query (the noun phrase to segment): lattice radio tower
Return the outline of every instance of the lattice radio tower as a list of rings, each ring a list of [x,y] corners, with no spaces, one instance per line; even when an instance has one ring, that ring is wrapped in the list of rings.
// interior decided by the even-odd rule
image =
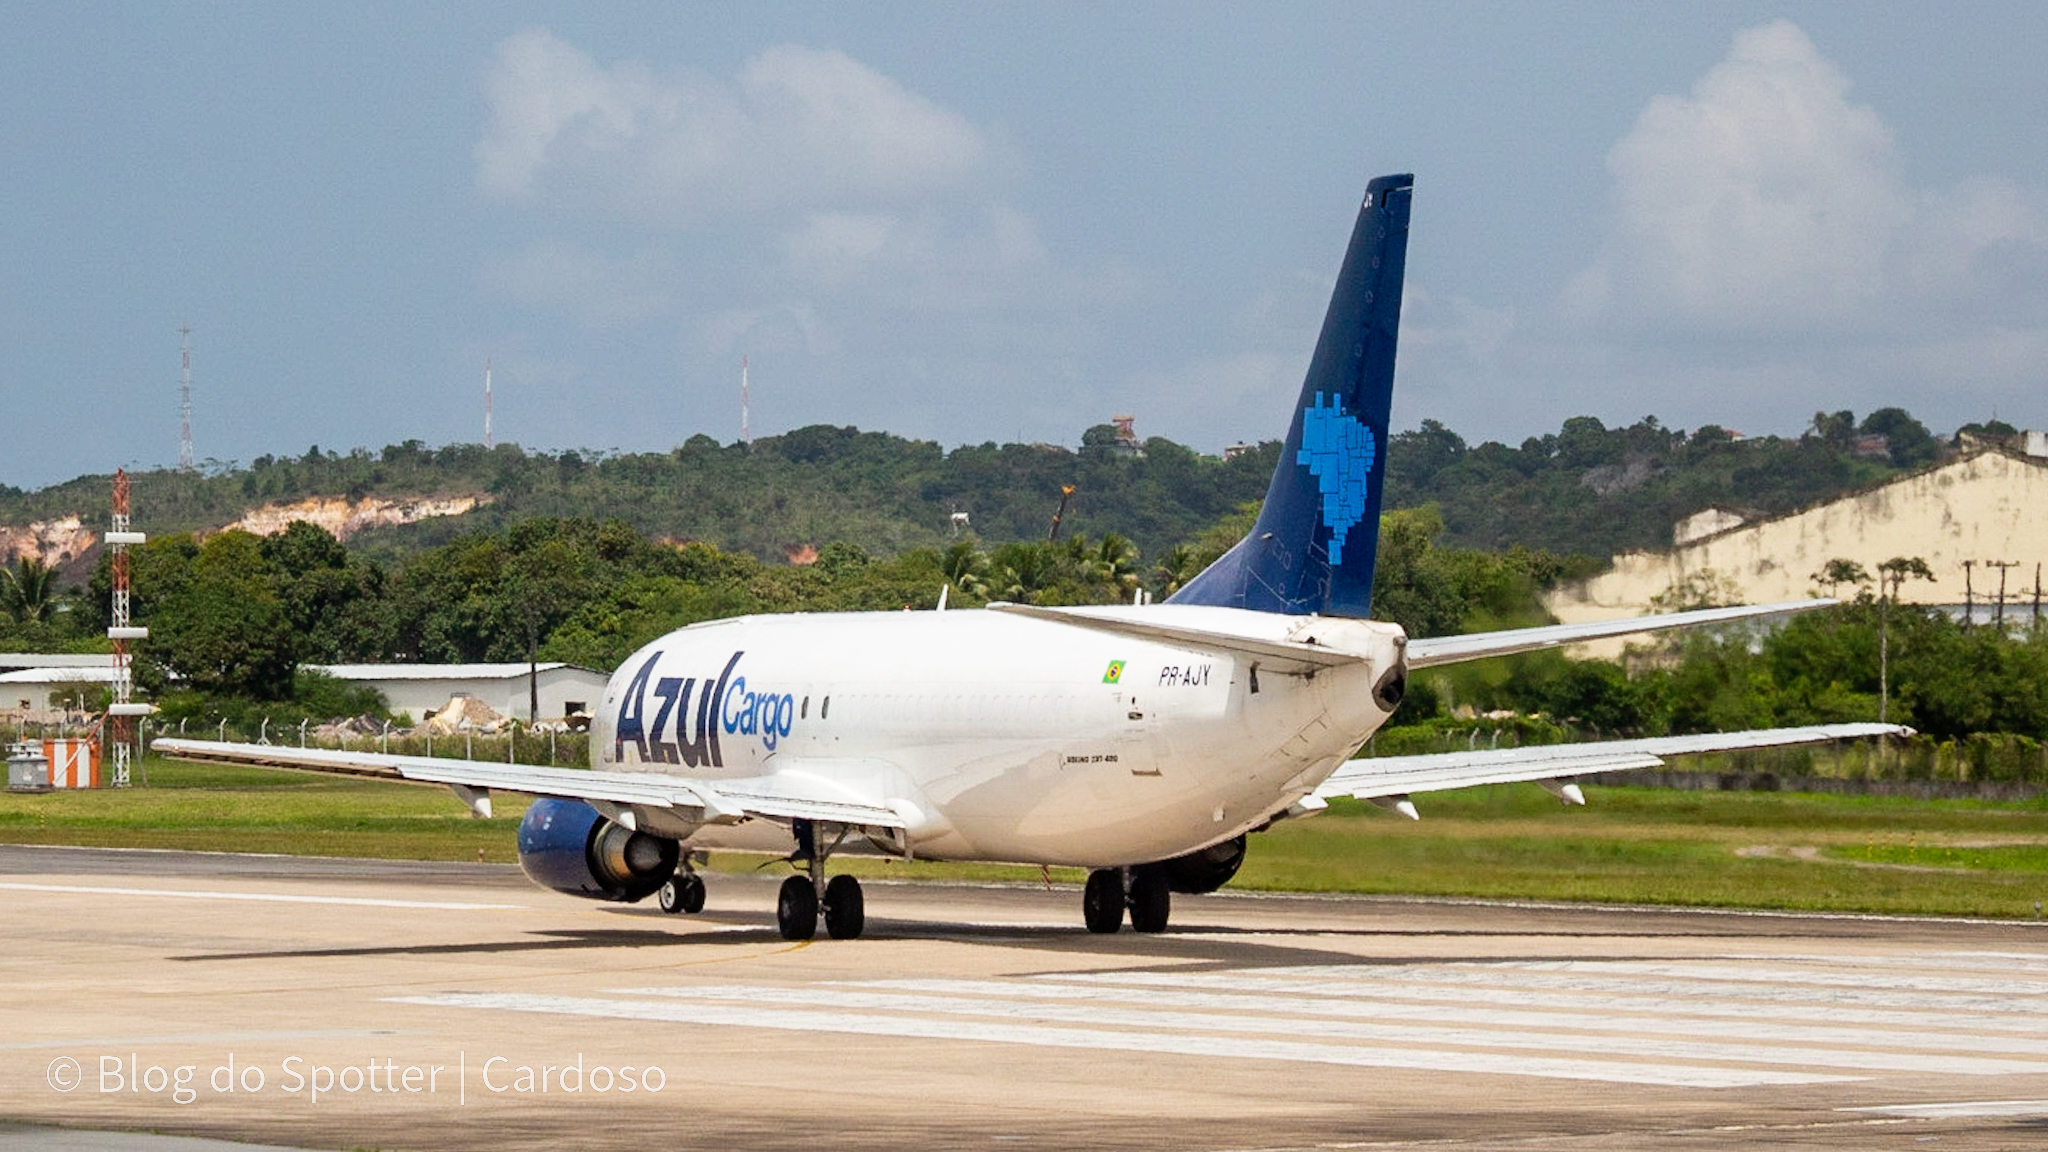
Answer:
[[[108,635],[114,646],[112,695],[103,735],[103,750],[111,752],[113,787],[127,787],[130,781],[134,718],[151,713],[151,705],[132,702],[132,659],[128,642],[147,638],[148,628],[132,626],[130,612],[130,573],[127,546],[144,544],[147,535],[130,529],[130,484],[124,468],[115,473],[111,523],[104,539],[110,553],[113,584]]]
[[[741,418],[740,437],[743,444],[751,446],[750,417],[750,401],[748,379],[748,359],[743,354],[742,363],[741,400]]]
[[[179,466],[180,471],[189,473],[195,470],[195,464],[191,433],[191,371],[189,337],[189,325],[181,325],[180,443]]]
[[[484,446],[488,451],[494,447],[492,426],[493,406],[492,375],[491,358],[487,356],[484,386]]]

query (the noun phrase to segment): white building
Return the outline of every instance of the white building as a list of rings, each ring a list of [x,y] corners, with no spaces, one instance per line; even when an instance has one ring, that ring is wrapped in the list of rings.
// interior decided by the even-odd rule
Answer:
[[[539,701],[538,717],[530,715],[528,663],[489,663],[438,665],[414,664],[350,664],[306,667],[341,680],[373,687],[384,695],[392,712],[407,714],[416,722],[446,706],[453,697],[465,694],[504,716],[524,720],[558,720],[572,713],[594,713],[609,679],[606,673],[558,662],[542,662],[534,669]]]
[[[94,706],[97,689],[108,686],[114,679],[109,657],[65,657],[42,655],[31,659],[68,662],[54,667],[10,667],[0,664],[0,715],[12,721],[46,722]]]

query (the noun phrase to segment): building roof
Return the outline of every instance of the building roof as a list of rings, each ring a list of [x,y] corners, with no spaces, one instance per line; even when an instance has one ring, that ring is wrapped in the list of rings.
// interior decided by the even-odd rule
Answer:
[[[89,683],[110,683],[114,677],[114,670],[110,667],[48,667],[17,669],[0,672],[0,685],[15,684],[37,684],[66,682]]]
[[[111,654],[0,653],[0,670],[11,669],[100,668],[111,668],[112,658]]]
[[[524,662],[504,663],[432,664],[362,664],[306,665],[309,670],[321,672],[341,680],[480,680],[525,678],[529,673],[529,665]],[[537,673],[566,669],[604,678],[605,673],[562,662],[541,662],[532,667]]]

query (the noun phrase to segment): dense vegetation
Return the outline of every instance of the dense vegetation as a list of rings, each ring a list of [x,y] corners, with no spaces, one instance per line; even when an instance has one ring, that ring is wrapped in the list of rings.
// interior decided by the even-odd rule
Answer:
[[[371,531],[349,542],[356,549],[389,559],[534,517],[617,517],[650,538],[703,541],[773,563],[806,546],[849,540],[878,556],[949,543],[953,513],[965,512],[979,538],[995,543],[1044,539],[1065,485],[1074,488],[1064,527],[1089,536],[1119,533],[1149,557],[1190,539],[1242,504],[1262,497],[1279,449],[1270,441],[1226,463],[1157,437],[1138,456],[1118,449],[1113,427],[1087,429],[1079,450],[1040,444],[982,444],[945,451],[938,444],[848,428],[810,426],[745,447],[696,436],[669,453],[528,452],[515,445],[427,447],[418,442],[340,453],[318,449],[190,474],[154,470],[133,477],[138,524],[155,534],[218,529],[257,505],[317,497],[406,499],[450,495],[484,495],[490,502],[463,516]],[[1621,429],[1584,416],[1515,447],[1493,442],[1471,445],[1436,421],[1391,438],[1387,507],[1439,506],[1450,545],[1493,550],[1521,547],[1604,558],[1621,549],[1666,547],[1673,522],[1713,504],[1772,514],[1830,498],[1926,464],[1952,449],[1901,409],[1887,407],[1857,421],[1850,412],[1818,413],[1804,436],[1743,439],[1712,425],[1685,433],[1648,418]],[[0,486],[0,526],[78,515],[89,525],[104,525],[109,479],[89,475],[32,493]],[[1988,441],[2013,434],[1996,423],[1965,429]]]

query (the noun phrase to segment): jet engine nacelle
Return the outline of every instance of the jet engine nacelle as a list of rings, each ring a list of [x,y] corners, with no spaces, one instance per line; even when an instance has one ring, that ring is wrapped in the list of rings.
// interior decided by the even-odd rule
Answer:
[[[593,899],[623,902],[636,902],[656,892],[674,874],[680,854],[678,841],[628,829],[607,819],[588,804],[574,800],[540,798],[529,807],[519,827],[518,845],[521,868],[534,883],[563,893]]]
[[[1165,870],[1173,893],[1194,895],[1214,892],[1235,876],[1244,861],[1247,849],[1247,836],[1241,835],[1233,839],[1216,844],[1187,855],[1162,862],[1159,866]]]

